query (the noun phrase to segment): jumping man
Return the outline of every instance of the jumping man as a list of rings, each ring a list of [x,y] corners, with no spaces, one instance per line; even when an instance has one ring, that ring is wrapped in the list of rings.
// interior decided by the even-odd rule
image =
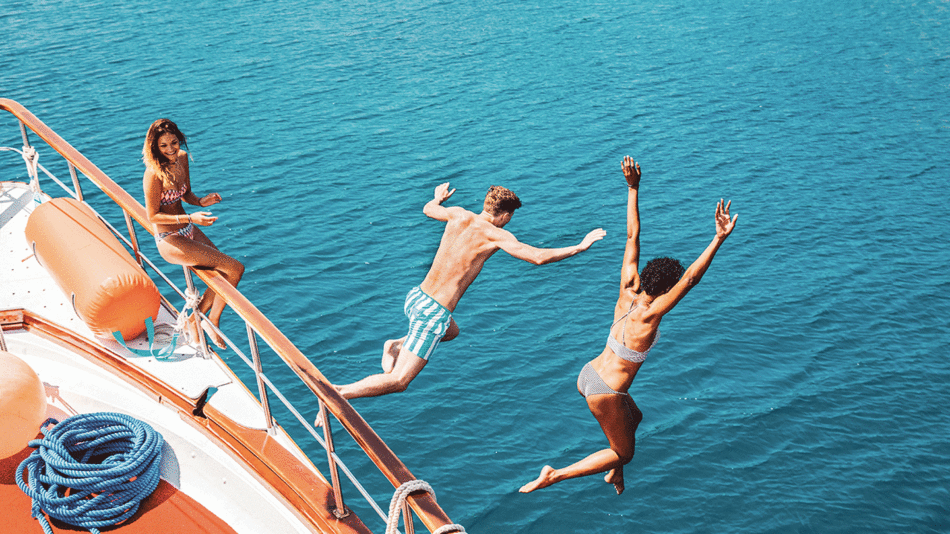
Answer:
[[[347,399],[375,396],[404,391],[425,365],[439,343],[454,339],[460,331],[451,315],[462,296],[480,272],[486,260],[500,249],[516,258],[538,265],[556,262],[587,250],[592,244],[605,236],[605,231],[599,228],[592,231],[577,245],[557,249],[538,248],[522,243],[510,232],[503,229],[521,203],[513,191],[493,185],[486,195],[482,212],[477,214],[456,206],[446,207],[441,204],[455,193],[447,181],[435,189],[433,198],[422,209],[428,217],[447,223],[431,268],[421,284],[408,292],[404,308],[409,321],[409,331],[406,337],[385,342],[382,363],[384,373],[369,376],[357,382],[339,387],[340,394]]]

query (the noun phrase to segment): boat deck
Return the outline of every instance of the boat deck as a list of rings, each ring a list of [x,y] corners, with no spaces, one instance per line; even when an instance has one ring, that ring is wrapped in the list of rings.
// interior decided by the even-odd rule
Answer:
[[[108,530],[126,534],[141,533],[172,532],[180,534],[235,534],[236,531],[202,505],[163,479],[154,493],[140,503],[138,512],[117,528]],[[33,450],[28,448],[18,454],[0,461],[0,502],[4,511],[0,518],[0,532],[23,534],[43,534],[43,529],[39,522],[31,517],[31,500],[20,490],[15,481],[15,469]],[[54,533],[83,531],[53,520],[50,525]]]
[[[134,366],[168,384],[193,400],[197,399],[210,387],[218,389],[209,402],[238,423],[249,428],[266,429],[263,412],[257,402],[240,382],[234,378],[227,366],[217,358],[202,358],[194,345],[180,343],[173,356],[163,359],[136,356],[112,339],[97,338],[75,312],[68,297],[59,289],[51,276],[37,261],[25,237],[27,220],[35,205],[31,191],[25,183],[3,182],[0,192],[0,267],[4,280],[0,287],[0,309],[21,308],[28,310],[74,332],[123,357]],[[173,326],[177,317],[162,306],[156,324]],[[130,348],[148,349],[147,335],[143,334],[127,343]]]
[[[281,427],[267,433],[262,408],[245,386],[217,356],[202,357],[193,345],[180,345],[169,359],[135,356],[113,340],[97,339],[74,311],[70,301],[35,258],[23,232],[35,202],[26,184],[0,181],[0,324],[5,324],[4,337],[9,352],[27,362],[45,384],[48,405],[47,416],[60,420],[78,413],[115,412],[131,415],[151,425],[165,440],[159,490],[143,503],[139,513],[114,532],[183,532],[292,533],[314,532],[313,527],[269,485],[261,482],[294,473],[297,488],[304,485],[311,494],[299,496],[304,502],[320,502],[319,519],[327,525],[321,532],[370,532],[354,515],[343,521],[336,519],[324,504],[332,501],[328,483]],[[0,464],[0,532],[13,534],[43,532],[38,522],[30,516],[30,500],[14,483],[15,466],[34,449],[28,449]],[[193,401],[209,388],[217,388],[204,409],[218,417],[218,422],[183,416],[181,407],[170,400],[175,396]],[[175,315],[162,307],[157,324],[174,324]],[[145,334],[128,343],[131,347],[148,348]],[[75,527],[54,524],[54,531],[76,531]],[[13,327],[16,323],[48,326]],[[240,450],[239,445],[249,443],[252,450]]]
[[[111,229],[130,249],[137,238],[135,223],[150,233],[150,219],[141,203],[20,103],[0,97],[0,111],[9,113],[19,121],[22,149],[0,145],[0,151],[21,155],[31,184],[0,179],[0,329],[7,351],[25,361],[38,375],[45,388],[48,415],[60,419],[74,414],[104,411],[123,413],[147,423],[164,438],[160,501],[187,508],[194,502],[239,533],[370,533],[360,518],[346,507],[340,476],[344,474],[390,530],[398,516],[385,513],[337,454],[329,417],[321,432],[310,423],[318,414],[333,416],[389,484],[383,486],[405,500],[402,514],[406,531],[412,532],[413,513],[430,532],[465,532],[461,526],[453,523],[429,490],[403,491],[418,486],[418,479],[300,349],[243,294],[215,270],[185,268],[186,284],[197,278],[216,293],[247,326],[249,357],[229,339],[229,348],[250,366],[260,401],[215,352],[181,342],[168,358],[137,356],[113,339],[97,339],[73,308],[73,296],[66,294],[38,262],[24,231],[33,208],[48,198],[41,191],[34,200],[33,188],[61,186],[71,198],[83,199],[83,180],[91,181],[90,195],[103,194],[121,210],[128,227],[128,241],[119,229]],[[36,244],[42,258],[48,245],[57,247],[56,277],[70,277],[73,270],[82,269],[80,280],[109,264],[99,255],[121,253],[110,237],[90,227],[88,236],[77,232],[76,241],[49,225],[53,238]],[[266,377],[257,341],[263,341],[277,359],[269,365],[286,365],[298,378],[293,396],[310,395],[309,413],[304,413]],[[160,349],[171,341],[165,328],[177,320],[176,302],[185,297],[164,274],[147,271],[155,283],[174,290],[166,293],[156,321]],[[294,416],[284,420],[295,429],[309,433],[319,444],[306,453],[272,417],[270,407],[272,395]],[[66,161],[73,184],[69,187],[37,161],[44,144]],[[17,505],[2,483],[0,510],[5,511]],[[0,533],[34,532],[8,526],[12,518],[0,517]],[[90,252],[100,245],[86,238],[98,234],[111,252]],[[146,334],[127,342],[133,349],[147,349]],[[111,283],[111,278],[86,287],[85,296]],[[171,523],[159,522],[163,529],[187,532]],[[329,482],[312,462],[327,466]],[[132,277],[149,288],[130,263]],[[159,268],[143,257],[146,269]],[[79,298],[81,311],[89,307]],[[30,142],[36,135],[43,143]],[[112,277],[103,269],[101,278]]]

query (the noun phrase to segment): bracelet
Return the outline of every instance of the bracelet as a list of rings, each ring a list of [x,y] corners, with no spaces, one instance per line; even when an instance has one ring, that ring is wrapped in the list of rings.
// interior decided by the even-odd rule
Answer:
[[[192,222],[191,214],[188,214],[188,221],[190,225]]]

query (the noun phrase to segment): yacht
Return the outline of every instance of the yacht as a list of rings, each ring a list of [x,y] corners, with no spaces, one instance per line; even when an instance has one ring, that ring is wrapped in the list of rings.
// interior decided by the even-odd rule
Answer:
[[[16,118],[22,147],[0,147],[0,157],[24,164],[27,181],[0,181],[0,424],[5,437],[0,452],[0,532],[7,534],[78,531],[208,533],[264,534],[398,532],[400,515],[403,533],[411,534],[420,526],[435,533],[465,532],[438,506],[432,488],[414,475],[300,350],[255,305],[216,272],[184,268],[177,282],[158,269],[139,247],[139,237],[153,233],[143,205],[18,102],[0,98],[0,109]],[[95,501],[113,502],[122,491],[99,485],[86,491],[60,479],[59,459],[86,463],[79,469],[95,470],[133,457],[142,458],[135,474],[103,485],[154,481],[146,495],[125,505],[128,513],[115,524],[102,526],[74,511],[63,512],[64,500],[83,510]],[[246,327],[247,339],[239,342],[226,338],[233,359],[248,366],[236,372],[210,347],[200,327],[194,340],[183,326],[202,317],[195,308],[196,278],[223,298]],[[383,494],[394,493],[388,510],[381,509],[339,456],[330,425],[341,425],[354,442],[346,448],[361,463],[367,456],[391,485]],[[74,421],[90,432],[108,433],[112,428],[133,436],[136,454],[54,453],[62,448],[90,443],[65,430]],[[267,376],[265,367],[288,366],[297,380],[292,393],[281,392]],[[320,413],[304,413],[287,399],[315,395]],[[362,519],[347,506],[348,499],[366,500],[360,509],[372,510]],[[62,158],[70,176],[56,176],[46,168]],[[300,435],[312,436],[316,452],[298,445]],[[56,470],[57,476],[33,473],[38,469]],[[269,347],[267,362],[262,358],[261,343]],[[271,407],[288,416],[279,422]],[[119,219],[110,222],[100,211]]]

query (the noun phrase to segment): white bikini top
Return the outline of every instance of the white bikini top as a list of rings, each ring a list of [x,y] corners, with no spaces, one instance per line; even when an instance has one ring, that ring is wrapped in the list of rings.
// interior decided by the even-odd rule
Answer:
[[[661,333],[658,331],[650,347],[642,352],[631,349],[624,345],[626,323],[623,324],[622,331],[622,337],[620,341],[616,340],[611,334],[608,334],[607,346],[619,357],[624,360],[634,363],[640,363],[644,361],[649,353],[655,345]],[[621,321],[625,320],[631,311],[638,306],[631,301],[631,306],[625,314],[621,318],[614,322],[612,326],[614,326]]]

